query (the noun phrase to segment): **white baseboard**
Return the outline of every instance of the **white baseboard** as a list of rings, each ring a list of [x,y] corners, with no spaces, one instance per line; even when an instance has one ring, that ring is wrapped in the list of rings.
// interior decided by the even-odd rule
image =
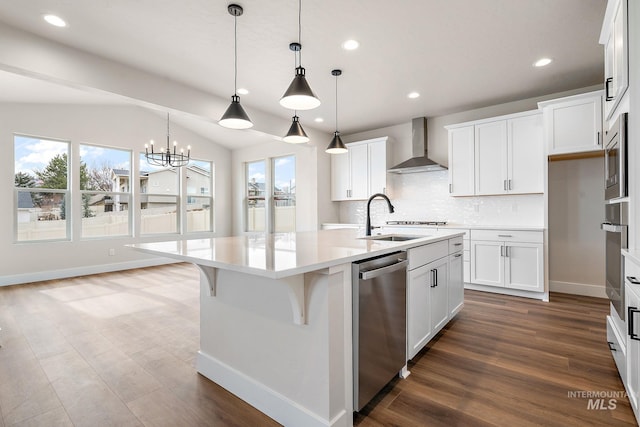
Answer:
[[[149,267],[179,262],[171,259],[158,257],[156,258],[116,263],[87,266],[66,269],[54,270],[30,273],[6,276],[0,276],[0,286],[5,286],[51,280],[81,276],[111,272],[132,269]]]
[[[352,425],[352,415],[345,410],[340,412],[337,416],[329,420],[325,419],[283,395],[228,365],[199,350],[196,367],[198,372],[251,405],[276,421],[286,426],[325,427],[339,427]]]
[[[464,288],[467,289],[476,290],[486,292],[495,293],[528,298],[536,299],[548,302],[549,298],[548,292],[536,292],[513,289],[501,287],[497,287],[470,283],[464,283]]]
[[[606,294],[606,288],[603,286],[588,284],[577,283],[556,281],[550,280],[549,285],[550,291],[571,294],[603,298],[608,298]]]

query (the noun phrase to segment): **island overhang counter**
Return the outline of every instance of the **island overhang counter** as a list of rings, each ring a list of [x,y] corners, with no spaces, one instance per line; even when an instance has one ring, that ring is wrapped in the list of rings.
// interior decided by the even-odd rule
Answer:
[[[135,250],[195,264],[201,272],[200,301],[200,345],[196,365],[197,371],[282,424],[288,426],[353,426],[352,374],[352,312],[351,263],[360,260],[456,237],[463,233],[442,231],[408,241],[383,241],[362,238],[358,231],[345,229],[275,234],[257,234],[217,238],[178,240],[130,245]]]

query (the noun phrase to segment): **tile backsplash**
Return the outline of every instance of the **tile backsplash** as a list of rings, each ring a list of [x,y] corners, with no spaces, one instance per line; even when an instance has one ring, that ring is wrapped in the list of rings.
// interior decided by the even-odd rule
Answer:
[[[372,225],[383,225],[387,220],[446,221],[451,224],[534,226],[542,227],[544,223],[544,195],[538,194],[495,196],[450,197],[448,191],[448,171],[405,174],[387,174],[388,194],[395,208],[395,213],[389,215],[386,202],[381,199],[374,200],[371,205]],[[366,219],[366,201],[348,201],[340,203],[340,222],[364,224]]]

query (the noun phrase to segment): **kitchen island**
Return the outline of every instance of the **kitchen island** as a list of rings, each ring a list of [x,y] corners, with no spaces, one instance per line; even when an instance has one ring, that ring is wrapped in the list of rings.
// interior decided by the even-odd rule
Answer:
[[[363,239],[357,230],[326,230],[326,231],[254,235],[148,243],[131,245],[135,250],[193,263],[201,270],[200,321],[200,347],[197,360],[197,371],[282,424],[289,426],[351,426],[353,408],[352,387],[352,309],[351,262],[462,236],[460,232],[437,231],[430,235],[407,241],[386,241]]]

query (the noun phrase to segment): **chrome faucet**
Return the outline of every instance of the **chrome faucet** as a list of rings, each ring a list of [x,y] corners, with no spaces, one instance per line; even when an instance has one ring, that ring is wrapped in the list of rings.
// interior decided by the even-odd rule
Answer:
[[[380,197],[386,200],[390,213],[394,213],[394,207],[391,203],[389,198],[384,194],[380,193],[376,193],[371,196],[367,201],[366,214],[366,231],[365,236],[371,236],[372,226],[371,228],[370,209],[370,205],[373,199]]]

